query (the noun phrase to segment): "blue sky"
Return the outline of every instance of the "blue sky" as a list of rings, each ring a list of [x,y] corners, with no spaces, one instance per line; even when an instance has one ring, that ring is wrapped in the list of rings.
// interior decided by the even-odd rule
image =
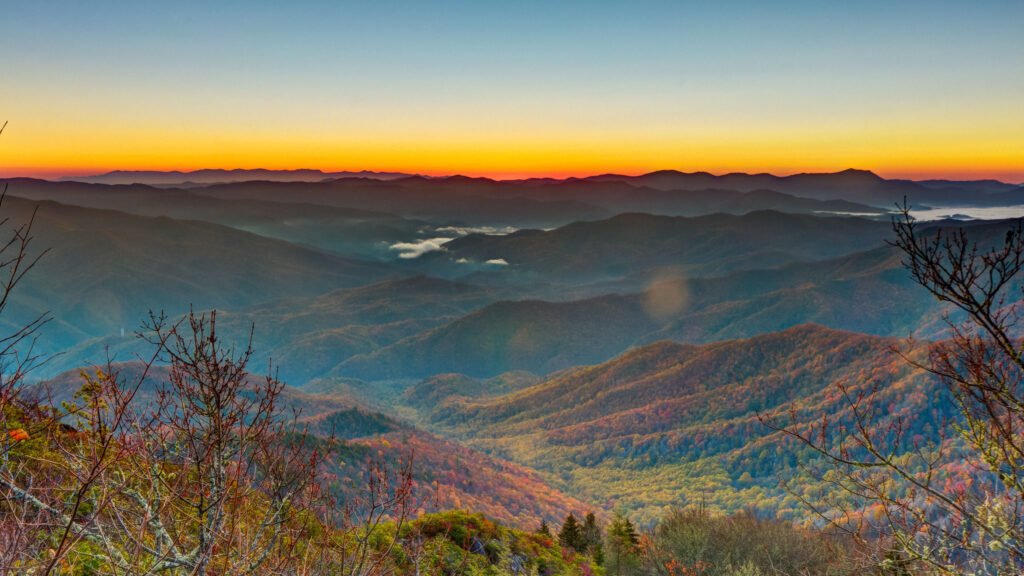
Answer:
[[[925,172],[1024,174],[1023,145],[1014,132],[1024,131],[1024,2],[294,2],[39,2],[3,2],[4,31],[0,36],[0,114],[12,123],[0,144],[0,167],[16,170],[127,166],[193,167],[221,163],[270,165],[277,159],[318,167],[414,168],[419,156],[425,170],[459,170],[462,156],[469,173],[559,171],[555,156],[565,155],[565,173],[606,166],[613,168],[820,169],[863,163],[895,173]],[[237,151],[217,156],[217,146]]]

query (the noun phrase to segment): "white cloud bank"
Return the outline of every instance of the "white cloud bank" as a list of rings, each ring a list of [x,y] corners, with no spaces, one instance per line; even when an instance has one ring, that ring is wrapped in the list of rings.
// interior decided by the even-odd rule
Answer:
[[[389,249],[395,251],[400,251],[399,258],[406,259],[414,259],[419,257],[428,252],[443,251],[444,249],[443,245],[455,239],[439,237],[435,238],[426,239],[415,242],[399,242],[391,245]]]
[[[393,251],[399,251],[399,259],[415,259],[429,252],[444,251],[443,245],[459,237],[465,236],[470,234],[507,235],[517,231],[519,229],[509,226],[494,227],[490,226],[473,227],[469,226],[446,226],[436,228],[432,231],[438,234],[455,235],[455,237],[444,236],[408,242],[398,242],[390,245],[389,249]],[[484,263],[501,266],[509,265],[504,259],[493,259]],[[456,262],[462,264],[469,264],[469,260],[461,258]],[[422,228],[419,233],[429,233],[430,228]]]

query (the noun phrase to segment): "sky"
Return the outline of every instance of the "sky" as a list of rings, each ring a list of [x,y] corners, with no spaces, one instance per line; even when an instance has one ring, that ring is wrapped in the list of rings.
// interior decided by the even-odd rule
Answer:
[[[0,176],[54,176],[97,173],[115,169],[308,168],[518,177],[644,172],[659,169],[790,173],[861,168],[889,177],[1024,179],[1024,1],[799,1],[747,2],[476,1],[110,2],[0,0],[0,122],[9,122],[0,139]]]

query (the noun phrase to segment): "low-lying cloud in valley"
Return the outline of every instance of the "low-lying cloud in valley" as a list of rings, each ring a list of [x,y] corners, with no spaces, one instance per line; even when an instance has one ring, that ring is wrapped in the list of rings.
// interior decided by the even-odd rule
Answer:
[[[434,234],[453,234],[455,237],[442,236],[413,241],[395,243],[390,245],[388,250],[399,251],[399,259],[415,259],[429,252],[444,251],[444,244],[463,236],[474,234],[482,234],[500,236],[508,235],[519,229],[509,226],[481,226],[477,227],[465,226],[445,226],[432,229]],[[509,265],[504,259],[493,259],[484,263],[502,266]],[[457,262],[462,264],[469,263],[467,259],[461,258]],[[419,233],[430,233],[430,228],[423,228]]]
[[[443,245],[455,239],[439,237],[435,238],[426,239],[415,242],[399,242],[391,245],[389,249],[393,251],[400,251],[399,258],[406,259],[415,259],[429,252],[440,251],[444,250]]]

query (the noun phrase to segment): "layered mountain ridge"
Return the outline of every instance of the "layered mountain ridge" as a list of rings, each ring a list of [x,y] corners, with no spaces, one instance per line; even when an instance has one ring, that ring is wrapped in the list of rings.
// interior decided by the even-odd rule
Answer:
[[[34,219],[32,251],[50,250],[15,293],[3,318],[8,331],[46,311],[55,319],[39,333],[36,349],[50,359],[32,376],[71,392],[80,381],[78,369],[144,356],[147,345],[133,334],[151,310],[176,320],[189,311],[218,310],[218,329],[226,341],[243,345],[253,333],[254,366],[274,366],[289,386],[283,401],[304,411],[303,423],[320,436],[338,435],[349,461],[374,453],[392,460],[418,453],[417,482],[441,491],[442,507],[467,506],[521,526],[575,511],[625,509],[643,521],[658,517],[665,507],[700,502],[723,512],[755,507],[759,513],[801,519],[807,514],[779,483],[798,474],[797,462],[807,457],[763,422],[793,408],[801,427],[823,414],[841,420],[850,416],[834,386],[878,387],[877,401],[924,433],[951,413],[940,389],[891,354],[904,336],[943,338],[943,307],[910,279],[890,238],[889,208],[895,198],[919,204],[1013,208],[1020,188],[996,181],[891,181],[863,171],[788,176],[662,172],[635,176],[499,181],[482,178],[359,174],[317,179],[317,173],[280,174],[250,182],[255,173],[207,174],[228,180],[192,181],[185,187],[153,174],[150,186],[10,179],[2,208],[12,224]],[[1003,239],[1008,222],[947,221],[921,224],[926,234],[961,227],[984,247]],[[123,183],[142,176],[110,176]]]

